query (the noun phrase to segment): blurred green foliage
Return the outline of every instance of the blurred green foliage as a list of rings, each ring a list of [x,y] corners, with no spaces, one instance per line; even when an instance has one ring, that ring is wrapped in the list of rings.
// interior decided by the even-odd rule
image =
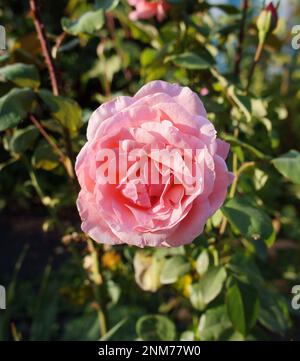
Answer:
[[[41,17],[46,29],[52,58],[57,67],[62,88],[59,95],[54,93],[27,1],[3,0],[0,11],[0,23],[5,26],[7,34],[7,51],[2,51],[0,57],[0,185],[1,237],[1,260],[8,250],[6,219],[22,219],[22,214],[43,216],[40,232],[54,234],[56,247],[62,255],[41,264],[40,272],[29,277],[23,272],[27,259],[35,246],[20,236],[13,240],[18,251],[26,245],[19,258],[11,257],[8,267],[1,267],[0,282],[8,287],[7,311],[0,311],[0,339],[61,340],[134,339],[151,340],[242,340],[299,339],[299,312],[291,308],[292,286],[300,282],[300,155],[299,151],[300,137],[300,52],[292,49],[289,23],[280,17],[276,30],[268,36],[248,90],[249,75],[258,43],[258,35],[255,23],[258,13],[251,4],[243,22],[241,9],[230,5],[215,5],[206,0],[172,1],[168,18],[159,24],[155,19],[133,22],[128,19],[130,8],[126,0],[85,0],[41,1]],[[191,245],[172,249],[138,249],[126,246],[110,247],[91,243],[81,231],[75,204],[77,187],[72,168],[74,157],[85,142],[86,123],[92,111],[103,102],[121,94],[134,94],[140,86],[155,78],[190,86],[197,94],[206,89],[202,100],[221,138],[231,143],[231,153],[228,163],[237,176],[225,205],[209,220],[204,232]],[[241,63],[237,66],[238,45],[241,27],[245,32],[241,50]],[[294,18],[300,20],[300,7],[294,3]],[[37,263],[45,249],[34,258]]]

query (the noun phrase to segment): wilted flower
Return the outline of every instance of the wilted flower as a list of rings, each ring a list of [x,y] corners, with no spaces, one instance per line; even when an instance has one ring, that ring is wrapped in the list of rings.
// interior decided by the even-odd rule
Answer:
[[[156,292],[161,285],[160,280],[160,276],[162,268],[164,263],[164,259],[155,257],[155,256],[143,251],[140,251],[135,253],[134,261],[135,279],[137,284],[145,291]]]

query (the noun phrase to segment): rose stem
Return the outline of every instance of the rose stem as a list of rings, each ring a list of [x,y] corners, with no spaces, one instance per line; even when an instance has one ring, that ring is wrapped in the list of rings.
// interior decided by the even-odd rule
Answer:
[[[246,87],[246,91],[248,94],[252,80],[255,68],[256,68],[256,66],[259,62],[261,58],[262,53],[264,48],[265,42],[259,42],[258,46],[257,47],[255,55],[254,60],[251,67],[249,72],[247,85]]]
[[[238,43],[236,56],[235,59],[235,63],[234,74],[237,80],[238,79],[239,79],[240,72],[240,68],[243,52],[243,48],[245,32],[245,28],[247,17],[247,13],[249,5],[249,1],[248,0],[244,0],[242,4],[242,17],[240,25],[239,35],[239,39]]]
[[[32,122],[39,131],[56,154],[57,154],[67,173],[70,178],[74,178],[74,174],[72,166],[68,166],[67,157],[57,145],[51,138],[46,131],[42,125],[32,113],[29,117]]]
[[[96,308],[98,316],[99,325],[100,333],[102,337],[107,333],[107,320],[105,312],[105,304],[103,294],[103,281],[102,276],[100,272],[99,260],[98,259],[98,254],[93,242],[90,238],[87,237],[88,249],[91,254],[92,258],[92,271],[93,275],[92,280],[93,291],[96,302]]]
[[[52,88],[52,93],[56,96],[60,95],[61,84],[61,80],[58,74],[57,68],[53,58],[51,54],[49,42],[46,34],[45,27],[41,19],[39,3],[37,0],[29,0],[30,7],[32,16],[42,51],[48,70]],[[65,127],[63,127],[64,139],[66,150],[72,164],[73,169],[74,167],[74,155],[69,130]]]

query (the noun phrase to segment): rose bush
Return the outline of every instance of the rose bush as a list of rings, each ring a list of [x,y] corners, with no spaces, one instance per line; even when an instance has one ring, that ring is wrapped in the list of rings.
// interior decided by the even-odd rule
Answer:
[[[88,141],[77,157],[76,171],[81,188],[77,203],[82,221],[82,230],[100,243],[116,244],[125,243],[141,247],[148,246],[178,246],[192,242],[203,230],[205,223],[224,202],[227,190],[233,176],[228,170],[225,161],[230,145],[216,138],[216,131],[213,125],[207,118],[207,114],[199,97],[188,88],[161,81],[154,81],[144,86],[134,97],[120,97],[102,105],[94,112],[89,121],[87,132]],[[116,182],[103,181],[101,170],[104,161],[101,152],[106,149],[114,151],[115,157],[130,150],[144,151],[146,156],[142,163],[140,158],[130,161],[123,177]],[[161,157],[150,151],[154,149],[174,151],[177,156],[172,159],[170,152]],[[191,151],[190,158],[193,167],[189,167],[183,156],[186,149]],[[155,169],[160,173],[159,183],[153,183]],[[115,170],[119,175],[121,166],[121,159]],[[152,161],[155,168],[148,165],[148,161]]]
[[[299,340],[300,319],[294,292],[300,278],[300,184],[299,79],[300,53],[291,49],[291,30],[298,22],[300,1],[269,2],[250,1],[174,0],[103,0],[29,1],[1,0],[0,23],[6,30],[6,50],[0,50],[0,282],[7,290],[7,311],[0,310],[0,340],[231,340]],[[227,187],[232,178],[226,164],[235,176],[227,193]]]

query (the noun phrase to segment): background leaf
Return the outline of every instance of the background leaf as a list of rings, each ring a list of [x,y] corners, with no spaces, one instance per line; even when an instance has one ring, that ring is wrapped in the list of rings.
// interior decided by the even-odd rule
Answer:
[[[40,90],[39,95],[46,105],[50,110],[52,115],[62,126],[70,130],[71,135],[76,135],[78,130],[82,124],[82,112],[80,107],[77,102],[69,98],[64,97],[60,96],[55,96],[50,92],[46,90]]]
[[[15,89],[17,88],[11,90],[4,96],[0,98],[0,131],[7,130],[5,129],[11,128],[19,124],[21,120],[25,118],[30,110],[34,99],[34,94],[31,89],[27,88],[21,89]]]
[[[85,34],[92,35],[94,34],[102,28],[104,24],[104,14],[103,9],[100,9],[96,11],[90,11],[83,14],[79,19],[75,20],[71,20],[67,18],[63,18],[61,22],[64,31],[73,35]]]
[[[161,283],[164,284],[171,284],[177,281],[179,277],[185,274],[189,271],[191,267],[189,263],[186,261],[184,257],[179,256],[175,256],[170,258],[165,262],[161,271],[160,278]]]
[[[38,88],[40,84],[40,79],[39,74],[35,66],[26,64],[18,63],[13,64],[9,65],[0,68],[0,79],[2,78],[5,80],[13,82],[16,85],[21,87]]]
[[[206,306],[208,304],[216,298],[222,290],[223,284],[226,278],[226,272],[224,268],[220,266],[215,267],[211,267],[197,283],[191,285],[190,298],[191,302],[196,309],[203,310]]]
[[[272,162],[277,170],[284,176],[286,177],[293,182],[297,184],[300,184],[300,154],[298,151],[294,150],[290,150],[289,152],[279,157],[272,160]]]
[[[169,57],[168,60],[172,62],[176,65],[187,69],[194,70],[200,70],[207,69],[211,66],[210,65],[207,61],[195,53],[189,52],[187,52],[182,54]]]
[[[249,203],[245,200],[240,198],[234,198],[236,199],[229,200],[222,209],[223,212],[228,219],[231,224],[238,229],[240,233],[248,239],[261,240],[271,244],[274,237],[274,232],[272,222],[269,216],[265,212],[258,208],[255,208]]]
[[[255,324],[258,317],[259,307],[259,301],[256,290],[252,287],[241,284],[235,283],[229,287],[226,294],[226,305],[228,314],[231,321],[235,329],[245,336],[248,334],[251,329]]]
[[[176,336],[175,326],[173,322],[165,316],[157,315],[148,315],[140,318],[137,323],[136,328],[137,333],[140,338],[145,341],[173,341]]]
[[[34,126],[29,126],[25,128],[15,131],[10,141],[10,146],[11,150],[15,153],[22,153],[26,151],[28,149],[32,147],[36,139],[38,138],[39,132]]]

